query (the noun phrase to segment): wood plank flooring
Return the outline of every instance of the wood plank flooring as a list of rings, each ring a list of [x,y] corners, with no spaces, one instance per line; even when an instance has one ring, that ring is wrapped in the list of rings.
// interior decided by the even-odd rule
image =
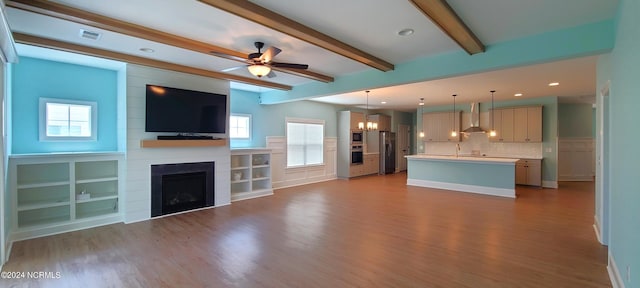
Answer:
[[[333,181],[279,190],[273,196],[237,202],[227,206],[126,225],[118,224],[14,243],[11,256],[2,271],[31,271],[60,272],[60,279],[0,279],[1,287],[610,287],[606,266],[607,249],[597,242],[593,229],[594,199],[593,183],[563,182],[558,190],[517,187],[517,200],[441,190],[406,186],[406,173]]]

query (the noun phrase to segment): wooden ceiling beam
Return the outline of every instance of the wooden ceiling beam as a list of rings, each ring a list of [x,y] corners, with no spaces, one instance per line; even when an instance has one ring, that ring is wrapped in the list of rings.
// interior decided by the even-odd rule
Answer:
[[[95,48],[46,38],[14,32],[13,36],[16,42],[19,43],[58,50],[80,54],[104,58],[134,64],[197,75],[243,83],[270,88],[281,90],[292,90],[291,86],[260,80],[253,78],[241,76],[203,69],[156,60],[122,53]]]
[[[466,51],[471,55],[484,52],[486,47],[466,25],[449,5],[445,0],[409,0],[412,4],[426,16],[453,40],[457,43]]]
[[[203,3],[267,27],[331,51],[338,54],[382,71],[389,71],[394,69],[394,65],[338,40],[295,21],[248,1],[228,0],[197,0]]]
[[[22,10],[90,26],[138,38],[144,39],[210,55],[245,63],[247,54],[225,48],[211,44],[191,39],[168,33],[101,15],[49,1],[37,0],[7,0],[6,6]],[[326,83],[334,81],[333,77],[310,71],[291,71],[284,69],[273,69],[275,70]]]

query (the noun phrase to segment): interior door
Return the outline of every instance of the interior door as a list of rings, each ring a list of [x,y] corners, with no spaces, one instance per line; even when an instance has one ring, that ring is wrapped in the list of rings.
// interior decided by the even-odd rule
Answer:
[[[407,170],[407,160],[404,156],[409,155],[410,151],[410,145],[409,147],[410,139],[410,134],[409,136],[410,130],[409,125],[399,124],[398,127],[398,132],[396,136],[397,145],[396,146],[396,163],[397,171],[403,171]]]

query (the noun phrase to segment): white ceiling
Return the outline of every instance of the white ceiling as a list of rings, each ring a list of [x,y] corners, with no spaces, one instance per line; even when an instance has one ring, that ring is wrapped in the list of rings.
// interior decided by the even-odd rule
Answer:
[[[372,68],[297,39],[195,1],[173,0],[114,0],[106,1],[56,0],[55,2],[144,26],[246,53],[255,52],[253,41],[261,41],[284,50],[275,59],[280,62],[303,63],[310,65],[310,70],[336,77],[365,71]],[[253,2],[396,65],[416,59],[454,51],[462,50],[407,0],[338,0],[312,1],[254,0]],[[412,110],[422,96],[429,105],[450,103],[453,92],[459,94],[458,102],[486,101],[490,98],[489,90],[497,90],[496,99],[512,98],[515,92],[525,93],[523,97],[558,96],[591,96],[595,90],[595,56],[544,64],[372,90],[369,103],[378,106],[383,99],[389,103],[379,108]],[[449,4],[485,45],[613,18],[617,5],[617,0],[547,0],[525,1],[501,0],[448,0]],[[49,17],[7,7],[7,15],[11,29],[20,32],[123,53],[217,71],[241,65],[237,62]],[[360,105],[365,102],[364,91],[317,98],[315,100],[339,104]],[[301,85],[313,80],[278,72],[278,76],[267,80],[293,86]],[[80,28],[103,33],[97,42],[78,37]],[[415,34],[405,37],[398,36],[397,31],[413,27]],[[232,84],[236,88],[257,91],[269,90],[253,86]],[[228,73],[252,77],[245,69],[237,69]],[[547,87],[552,80],[562,83],[557,87]],[[154,53],[140,52],[143,47],[155,49]]]

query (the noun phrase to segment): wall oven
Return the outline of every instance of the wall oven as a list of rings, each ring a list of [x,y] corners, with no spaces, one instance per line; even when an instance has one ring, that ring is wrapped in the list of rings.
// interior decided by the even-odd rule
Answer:
[[[354,144],[362,144],[363,142],[363,131],[357,131],[357,130],[351,132],[351,143]]]
[[[351,165],[359,165],[363,164],[363,150],[362,145],[352,145],[351,148]]]

